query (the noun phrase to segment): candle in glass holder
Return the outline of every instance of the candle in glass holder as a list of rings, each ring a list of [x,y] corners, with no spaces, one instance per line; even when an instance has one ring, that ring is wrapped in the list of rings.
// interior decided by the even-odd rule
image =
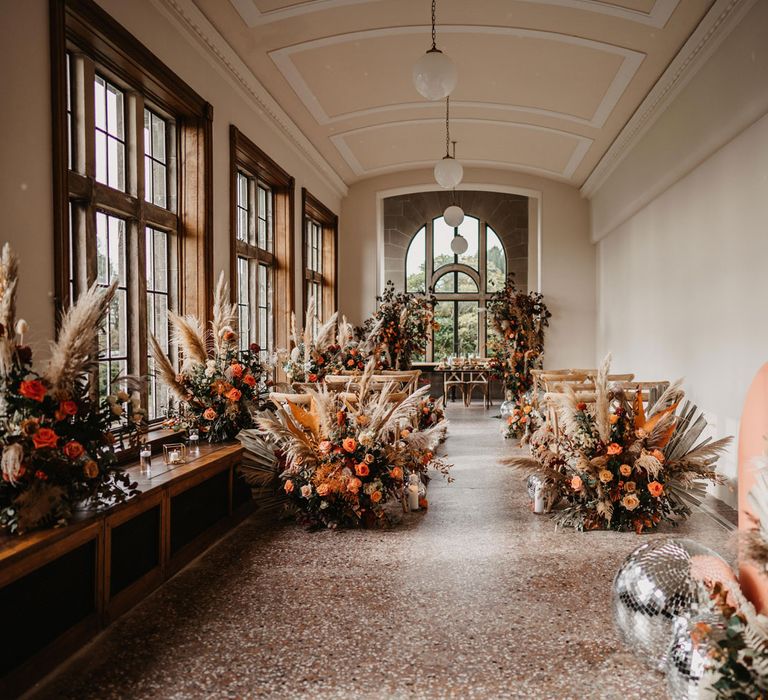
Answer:
[[[170,443],[163,445],[164,455],[164,461],[166,465],[175,466],[185,463],[186,459],[186,446],[182,443]]]
[[[197,457],[200,453],[199,442],[199,432],[197,428],[190,428],[188,431],[189,455],[193,457]]]

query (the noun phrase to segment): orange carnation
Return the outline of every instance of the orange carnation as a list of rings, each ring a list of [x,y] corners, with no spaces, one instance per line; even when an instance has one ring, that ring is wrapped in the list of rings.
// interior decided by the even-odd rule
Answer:
[[[56,447],[59,437],[54,431],[48,428],[40,428],[33,436],[33,442],[35,447],[39,449],[42,448],[52,448]]]
[[[46,388],[40,380],[29,380],[20,382],[19,393],[26,398],[39,402],[43,401],[47,392]]]
[[[84,452],[84,448],[79,442],[75,441],[70,441],[64,445],[63,450],[64,454],[71,459],[74,460],[78,459]]]
[[[647,487],[649,492],[652,496],[657,498],[661,496],[663,492],[664,488],[660,482],[656,481],[653,481],[648,483]]]

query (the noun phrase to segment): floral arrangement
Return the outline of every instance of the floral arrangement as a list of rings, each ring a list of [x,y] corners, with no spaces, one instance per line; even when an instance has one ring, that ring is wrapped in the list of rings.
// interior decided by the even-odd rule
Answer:
[[[427,430],[445,421],[444,398],[436,399],[430,395],[419,402],[417,414],[417,424],[416,426],[418,430]]]
[[[39,527],[66,524],[79,503],[95,507],[122,501],[138,493],[136,486],[117,464],[111,427],[114,420],[129,411],[134,433],[141,427],[144,415],[136,399],[123,391],[100,402],[94,400],[92,383],[95,379],[96,333],[106,314],[116,286],[105,288],[94,285],[62,317],[58,340],[51,345],[51,356],[46,368],[40,374],[32,369],[32,352],[22,338],[28,329],[26,321],[15,319],[18,262],[7,243],[0,257],[0,437],[2,477],[0,484],[0,525],[12,533],[20,534]]]
[[[544,421],[544,418],[534,404],[532,390],[513,398],[514,406],[510,415],[507,416],[504,428],[506,438],[518,439],[524,444],[528,443],[532,435],[540,428]]]
[[[158,375],[179,400],[178,413],[165,424],[175,429],[197,428],[212,443],[234,439],[239,431],[253,426],[253,414],[261,405],[271,382],[268,378],[269,367],[260,359],[260,347],[254,343],[245,351],[239,350],[237,334],[234,329],[236,322],[236,305],[229,303],[229,287],[222,272],[217,285],[210,331],[207,335],[200,320],[193,316],[180,316],[169,311],[174,343],[180,348],[182,359],[180,371],[176,372],[170,360],[154,337],[151,338],[152,353],[157,365]]]
[[[335,312],[326,323],[320,325],[317,318],[314,298],[310,298],[308,305],[303,332],[300,336],[297,330],[295,315],[291,314],[291,339],[294,345],[289,354],[282,350],[279,354],[285,358],[283,368],[290,382],[311,383],[319,382],[338,365],[340,346],[336,341],[337,314]]]
[[[544,348],[544,334],[551,315],[540,293],[535,292],[525,293],[517,289],[514,282],[514,275],[509,275],[503,288],[494,294],[486,305],[497,337],[489,342],[489,353],[494,359],[494,366],[500,368],[505,390],[519,406],[523,407],[523,396],[532,389],[533,379],[530,370],[541,367]]]
[[[673,384],[659,398],[646,414],[641,393],[631,396],[608,386],[609,356],[597,375],[594,405],[579,401],[573,390],[554,396],[561,432],[556,439],[549,425],[539,431],[532,442],[532,456],[507,459],[508,464],[540,475],[545,481],[553,484],[565,506],[557,515],[557,524],[582,529],[633,530],[638,533],[653,529],[663,520],[675,521],[691,514],[683,498],[685,492],[703,494],[706,481],[722,483],[713,466],[732,438],[711,442],[707,439],[695,444],[706,426],[706,421],[689,403],[677,413],[683,394],[678,383]]]
[[[432,330],[438,330],[439,326],[434,320],[434,310],[437,302],[434,295],[419,295],[402,292],[396,294],[393,281],[388,281],[382,295],[377,298],[378,308],[375,314],[365,322],[360,332],[362,336],[368,338],[381,367],[399,370],[410,369],[412,358],[417,355],[423,355],[426,351],[427,340]]]
[[[281,475],[284,490],[298,510],[304,523],[314,526],[338,527],[383,526],[391,523],[391,507],[402,501],[404,485],[410,473],[425,473],[432,466],[447,476],[450,466],[434,455],[442,430],[439,424],[423,431],[401,430],[401,426],[409,424],[423,399],[426,387],[398,403],[391,402],[391,388],[378,393],[368,390],[375,363],[370,360],[361,378],[359,398],[352,404],[323,389],[306,391],[313,398],[308,410],[291,402],[275,416],[265,413],[257,420],[264,437],[273,441],[285,458],[285,469]]]

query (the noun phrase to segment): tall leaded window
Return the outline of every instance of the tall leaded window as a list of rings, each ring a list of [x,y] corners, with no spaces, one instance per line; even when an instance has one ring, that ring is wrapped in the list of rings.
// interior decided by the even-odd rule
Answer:
[[[405,264],[405,289],[410,292],[423,293],[428,290],[434,293],[438,301],[435,312],[439,328],[433,332],[427,359],[437,360],[456,355],[486,355],[489,328],[486,322],[485,308],[487,299],[504,285],[507,265],[504,247],[495,231],[486,223],[468,214],[459,227],[453,228],[447,225],[442,217],[437,217],[420,228],[414,235],[407,250]],[[467,251],[456,255],[451,248],[451,241],[460,234],[467,242]]]
[[[157,381],[149,349],[149,334],[154,335],[166,351],[171,351],[168,324],[169,308],[185,313],[207,310],[211,274],[207,257],[209,228],[206,222],[210,193],[206,188],[211,115],[209,106],[102,10],[89,0],[52,0],[53,19],[54,185],[57,307],[62,311],[92,284],[117,286],[104,327],[95,340],[98,347],[98,390],[101,397],[115,391],[117,378],[128,374],[145,379],[140,398],[152,421],[164,417],[170,404],[167,390]],[[185,250],[186,270],[178,270]],[[176,156],[183,150],[187,155],[181,160]]]
[[[311,297],[315,300],[318,319],[325,320],[336,310],[336,256],[337,234],[337,216],[304,188],[303,193],[303,257],[304,261],[303,284],[303,306],[305,313]]]

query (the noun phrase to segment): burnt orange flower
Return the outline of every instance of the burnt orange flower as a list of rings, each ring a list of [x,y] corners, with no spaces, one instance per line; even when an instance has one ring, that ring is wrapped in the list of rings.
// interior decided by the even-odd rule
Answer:
[[[242,394],[237,388],[233,388],[225,395],[230,401],[235,402],[239,401],[242,395]]]
[[[257,381],[255,377],[251,374],[249,373],[250,374],[246,374],[242,381],[248,386],[252,388],[256,385]]]
[[[610,443],[607,448],[607,455],[617,455],[622,454],[623,450],[622,446],[616,443]]]
[[[243,365],[238,363],[233,363],[231,366],[232,375],[237,378],[239,378],[243,375],[244,369]]]
[[[285,483],[284,485],[284,489],[286,493],[292,493],[294,489],[294,484],[292,480],[288,479]]]
[[[52,448],[56,447],[59,437],[52,429],[46,428],[40,428],[33,436],[33,442],[35,447],[39,449],[42,448]]]
[[[320,484],[317,488],[317,491],[318,495],[322,497],[326,496],[329,492],[330,488],[327,484],[323,483],[324,484]]]
[[[22,433],[27,437],[31,436],[38,430],[39,426],[39,420],[35,418],[30,418],[22,421],[20,425]]]
[[[355,471],[357,475],[363,477],[368,476],[370,472],[369,468],[367,464],[362,462],[355,465]]]
[[[205,410],[203,414],[203,418],[210,421],[214,420],[217,416],[217,414],[215,410],[211,407],[210,407]]]
[[[665,457],[664,453],[660,450],[659,449],[654,449],[651,453],[662,465],[665,461]]]
[[[64,454],[71,459],[74,460],[78,459],[84,452],[84,448],[79,442],[75,441],[69,441],[64,445],[63,450]]]
[[[93,460],[88,460],[83,466],[83,472],[86,478],[96,478],[99,473],[98,464]]]
[[[318,381],[318,377],[316,373],[310,373],[307,378],[309,382],[314,383]]]
[[[220,379],[216,379],[211,385],[211,393],[219,395],[225,394],[227,392],[232,388],[230,384]]]
[[[29,380],[27,381],[21,381],[19,389],[19,393],[26,398],[39,402],[43,401],[47,392],[46,388],[40,380]]]
[[[661,496],[663,492],[664,488],[660,482],[656,481],[653,481],[648,483],[647,487],[649,492],[653,497],[657,498]]]
[[[69,400],[60,402],[59,411],[60,413],[66,416],[73,416],[77,414],[78,410],[78,406],[76,402]]]
[[[577,403],[577,410],[582,411],[586,410],[587,405],[586,404],[585,402],[581,402]]]
[[[351,437],[348,437],[343,440],[342,445],[343,448],[346,452],[350,453],[354,452],[357,446],[355,439]]]
[[[43,471],[38,469],[35,473],[35,478],[42,481],[46,481],[48,478],[47,474]]]
[[[393,467],[390,471],[390,475],[393,479],[398,480],[398,481],[402,479],[403,475],[403,473],[401,468],[396,466],[397,467]]]
[[[373,503],[377,503],[381,501],[382,497],[382,493],[377,490],[372,493],[371,492],[370,498]]]

